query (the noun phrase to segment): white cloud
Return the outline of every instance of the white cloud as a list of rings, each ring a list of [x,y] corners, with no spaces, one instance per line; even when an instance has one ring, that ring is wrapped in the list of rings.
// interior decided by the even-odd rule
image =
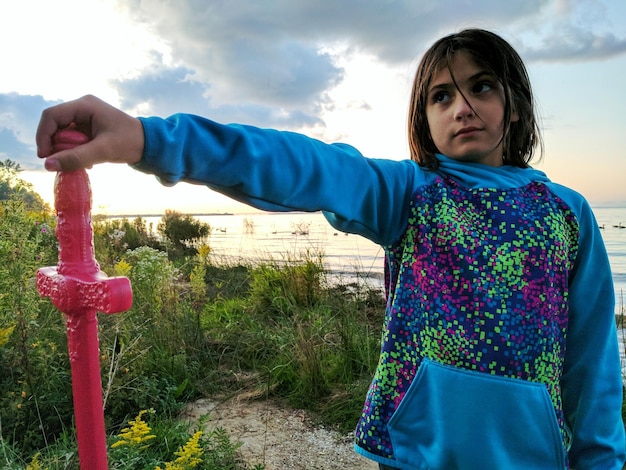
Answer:
[[[113,77],[121,78],[134,75],[149,63],[151,51],[156,48],[166,53],[165,44],[147,29],[139,26],[113,8],[111,3],[103,0],[22,0],[18,2],[4,2],[0,7],[0,42],[4,45],[0,50],[0,63],[6,64],[0,77],[0,92],[18,91],[22,94],[42,95],[47,99],[70,99],[89,92],[114,97],[114,93],[106,82]]]
[[[581,91],[579,82],[563,79],[560,68],[576,65],[620,64],[626,54],[626,2],[590,0],[453,0],[441,3],[430,0],[382,0],[378,1],[244,0],[22,0],[0,3],[0,60],[4,67],[0,79],[0,131],[0,153],[32,165],[33,137],[40,110],[54,101],[72,99],[86,93],[94,93],[132,113],[166,115],[180,111],[201,114],[223,121],[236,121],[271,127],[304,130],[326,140],[347,140],[373,156],[406,155],[405,120],[411,77],[420,54],[439,36],[470,26],[490,28],[510,40],[532,67],[542,70],[536,83],[541,84],[543,74],[560,72],[559,99],[552,100],[553,91],[547,90],[538,98],[545,103],[555,132],[563,127],[563,116],[575,123],[581,114],[571,111],[572,98],[583,92],[592,100],[622,107],[617,93],[598,86]],[[616,120],[603,120],[608,113],[585,109],[582,114],[594,115],[599,125],[614,126]],[[593,83],[594,75],[590,74],[586,83]]]

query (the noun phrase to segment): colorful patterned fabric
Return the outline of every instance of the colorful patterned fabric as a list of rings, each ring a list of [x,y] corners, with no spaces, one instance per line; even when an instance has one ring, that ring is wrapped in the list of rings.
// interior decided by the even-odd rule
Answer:
[[[457,368],[544,384],[550,394],[566,446],[568,434],[565,429],[559,384],[563,366],[568,314],[568,277],[577,254],[578,224],[568,207],[541,183],[532,183],[524,187],[507,190],[482,189],[466,190],[449,178],[438,177],[433,183],[420,189],[414,194],[407,228],[402,238],[387,249],[387,287],[388,304],[380,363],[366,400],[363,416],[357,428],[357,445],[374,454],[394,459],[394,452],[386,425],[407,392],[424,358]]]

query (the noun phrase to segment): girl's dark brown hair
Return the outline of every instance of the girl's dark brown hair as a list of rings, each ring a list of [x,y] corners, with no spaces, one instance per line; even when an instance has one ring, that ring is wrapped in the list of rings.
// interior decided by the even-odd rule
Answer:
[[[522,59],[509,43],[494,33],[480,29],[467,29],[444,37],[433,44],[424,55],[418,67],[413,84],[408,121],[408,132],[411,157],[421,166],[435,170],[440,165],[435,156],[437,150],[430,134],[426,113],[428,91],[433,77],[444,67],[448,68],[454,80],[450,66],[455,52],[465,51],[477,65],[492,74],[503,86],[505,98],[503,143],[503,163],[523,168],[528,167],[537,146],[543,151],[539,129],[535,116],[534,101],[527,71]],[[514,111],[520,119],[511,123],[511,116]]]

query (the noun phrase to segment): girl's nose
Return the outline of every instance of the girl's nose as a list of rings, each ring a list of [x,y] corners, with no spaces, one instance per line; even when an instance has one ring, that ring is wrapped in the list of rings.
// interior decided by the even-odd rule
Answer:
[[[459,94],[454,105],[454,119],[458,120],[470,117],[474,115],[474,111],[472,107],[469,103],[466,98]]]

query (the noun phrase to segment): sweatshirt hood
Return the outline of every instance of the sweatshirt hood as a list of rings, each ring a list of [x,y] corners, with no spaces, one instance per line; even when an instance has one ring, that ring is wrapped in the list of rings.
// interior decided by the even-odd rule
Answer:
[[[544,172],[531,167],[525,168],[521,168],[509,165],[504,165],[500,167],[495,167],[478,163],[468,162],[460,162],[441,154],[437,154],[436,156],[440,163],[438,171],[445,174],[464,186],[468,188],[484,188],[505,189],[523,186],[535,182],[548,183],[551,181]]]

